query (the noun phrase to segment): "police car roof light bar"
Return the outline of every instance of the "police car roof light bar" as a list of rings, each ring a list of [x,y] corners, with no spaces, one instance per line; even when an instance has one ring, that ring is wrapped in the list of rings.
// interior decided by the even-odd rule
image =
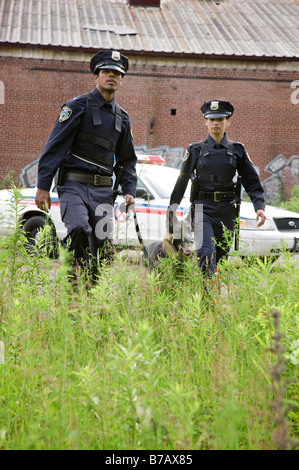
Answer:
[[[138,163],[157,164],[163,164],[165,163],[165,159],[162,156],[158,155],[145,155],[137,154],[137,157]]]

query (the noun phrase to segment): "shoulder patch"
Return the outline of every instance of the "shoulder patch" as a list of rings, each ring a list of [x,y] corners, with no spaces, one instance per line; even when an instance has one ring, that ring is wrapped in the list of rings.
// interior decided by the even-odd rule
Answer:
[[[67,121],[66,120],[70,117],[72,113],[72,109],[66,106],[63,106],[61,110],[59,118],[59,122]]]
[[[253,163],[247,151],[245,151],[245,153],[248,159],[253,166]]]
[[[184,155],[181,161],[181,163],[185,163],[188,159],[190,155],[189,151],[187,150],[186,150]]]

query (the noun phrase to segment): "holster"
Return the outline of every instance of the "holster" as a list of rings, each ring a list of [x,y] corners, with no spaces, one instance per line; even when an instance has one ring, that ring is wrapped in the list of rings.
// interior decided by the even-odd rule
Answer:
[[[198,182],[197,178],[191,178],[191,186],[190,197],[190,201],[192,204],[195,200],[198,192]]]
[[[63,184],[64,173],[65,159],[64,159],[59,168],[58,173],[57,185],[60,186]]]

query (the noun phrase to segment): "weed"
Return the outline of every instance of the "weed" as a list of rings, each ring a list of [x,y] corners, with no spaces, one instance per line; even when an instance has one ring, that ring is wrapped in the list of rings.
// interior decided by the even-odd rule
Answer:
[[[237,254],[220,264],[215,284],[209,287],[210,297],[208,302],[202,276],[196,265],[196,260],[188,256],[183,262],[171,257],[162,258],[160,265],[150,271],[141,264],[134,264],[117,254],[113,262],[102,266],[96,283],[91,286],[84,276],[78,275],[76,290],[70,281],[69,252],[59,247],[59,261],[50,260],[42,249],[28,255],[22,233],[16,226],[12,234],[0,240],[0,401],[0,446],[4,449],[156,449],[164,450],[217,449],[254,449],[291,448],[298,432],[298,390],[296,382],[289,382],[298,372],[298,301],[299,271],[294,262],[294,254],[282,253],[280,264],[257,262],[249,266]],[[274,375],[270,367],[269,347],[274,357],[278,351],[275,341],[287,351],[278,353],[284,360],[282,369],[279,362]],[[281,338],[275,337],[276,329],[269,311],[279,309]],[[269,403],[275,404],[274,412]]]

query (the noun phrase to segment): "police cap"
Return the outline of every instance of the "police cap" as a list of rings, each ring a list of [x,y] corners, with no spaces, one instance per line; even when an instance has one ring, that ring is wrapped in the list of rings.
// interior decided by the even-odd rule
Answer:
[[[116,70],[120,72],[124,75],[127,72],[129,63],[128,58],[119,52],[117,51],[100,51],[91,58],[90,64],[90,68],[92,73],[96,73],[99,69],[111,69]]]
[[[231,117],[234,111],[234,107],[227,101],[213,100],[211,101],[206,101],[201,107],[201,111],[203,114],[205,118],[215,119],[224,117],[229,118]]]

